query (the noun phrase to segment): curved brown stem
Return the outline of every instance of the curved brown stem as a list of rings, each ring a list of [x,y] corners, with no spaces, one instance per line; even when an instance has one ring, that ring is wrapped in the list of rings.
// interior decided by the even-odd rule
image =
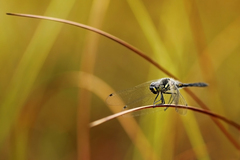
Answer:
[[[148,109],[153,109],[159,107],[168,107],[173,108],[177,107],[180,108],[187,109],[204,114],[208,115],[215,118],[219,119],[234,127],[240,131],[240,125],[235,122],[228,119],[222,116],[212,112],[211,111],[198,108],[190,106],[174,105],[166,104],[162,104],[164,105],[156,105],[158,106],[150,105],[146,106],[138,107],[124,111],[111,115],[95,121],[91,123],[90,122],[90,127],[94,127],[99,125],[103,123],[113,119],[124,115],[127,114],[141,110]]]

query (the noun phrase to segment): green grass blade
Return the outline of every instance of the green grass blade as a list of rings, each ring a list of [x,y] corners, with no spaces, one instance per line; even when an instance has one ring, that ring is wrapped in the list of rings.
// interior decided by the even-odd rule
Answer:
[[[0,110],[0,124],[1,128],[0,137],[0,145],[2,145],[5,139],[9,133],[11,128],[14,121],[18,116],[20,111],[26,100],[31,90],[41,68],[45,60],[48,55],[51,48],[61,28],[62,24],[51,23],[42,20],[39,24],[23,56],[20,61],[12,78],[9,85],[8,92],[5,96],[2,103]],[[57,12],[59,17],[66,18],[71,10],[76,0],[71,0],[63,4],[56,0],[50,2],[45,15],[50,15]]]

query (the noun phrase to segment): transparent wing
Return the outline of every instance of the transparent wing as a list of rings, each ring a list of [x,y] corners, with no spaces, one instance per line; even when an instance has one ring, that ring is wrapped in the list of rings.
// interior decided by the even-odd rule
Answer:
[[[178,105],[188,106],[187,105],[187,104],[185,100],[179,91],[177,92],[179,92]],[[175,109],[178,113],[182,115],[186,115],[187,113],[187,109],[185,108],[180,108],[176,107]]]
[[[181,94],[179,90],[175,84],[176,83],[172,81],[168,82],[170,83],[170,89],[171,93],[172,93],[168,103],[170,104],[181,105],[187,106],[187,104],[185,100]],[[181,115],[185,115],[187,113],[187,109],[183,108],[176,107],[175,109],[177,113],[178,112]]]
[[[106,100],[106,103],[113,106],[119,106],[120,111],[124,109],[128,109],[146,105],[150,105],[154,103],[154,100],[157,95],[152,93],[149,88],[150,84],[155,81],[157,81],[158,80],[153,80],[139,85],[132,88],[127,89],[122,91],[116,92],[109,95]],[[149,110],[141,110],[143,111],[135,112],[133,114],[134,116],[138,116],[144,114],[149,113]],[[161,109],[155,108],[154,107],[154,112]]]
[[[152,93],[149,88],[150,84],[154,81],[150,81],[139,85],[132,88],[131,88],[117,92],[111,94],[107,97],[106,102],[107,104],[115,106],[125,106],[133,108],[133,107],[137,107],[136,105],[142,104],[143,105],[147,103],[152,100],[147,100],[149,99],[153,99],[154,101],[155,96],[156,95]],[[152,103],[149,104],[153,104],[153,101]]]

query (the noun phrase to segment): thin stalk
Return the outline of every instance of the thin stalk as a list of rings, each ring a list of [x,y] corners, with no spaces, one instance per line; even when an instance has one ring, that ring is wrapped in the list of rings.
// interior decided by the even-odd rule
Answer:
[[[42,19],[54,21],[64,23],[66,24],[75,26],[86,29],[93,32],[97,33],[114,41],[118,43],[136,53],[143,58],[148,61],[163,72],[170,77],[177,79],[174,75],[169,72],[164,68],[157,63],[157,62],[153,60],[142,52],[128,43],[108,33],[93,27],[86,25],[71,21],[67,20],[65,20],[57,18],[42,16],[26,14],[12,13],[6,13],[7,15],[18,16],[31,18]]]
[[[156,105],[158,106],[151,105],[138,107],[124,111],[111,115],[95,121],[89,124],[91,125],[88,126],[93,127],[97,126],[103,123],[121,116],[141,110],[148,109],[153,109],[159,107],[163,107],[176,108],[176,107],[190,110],[204,114],[208,115],[214,118],[216,118],[225,122],[230,125],[234,127],[238,130],[240,131],[240,125],[235,122],[228,119],[218,114],[212,112],[208,110],[201,109],[196,107],[189,106],[177,105],[163,104],[165,105]]]

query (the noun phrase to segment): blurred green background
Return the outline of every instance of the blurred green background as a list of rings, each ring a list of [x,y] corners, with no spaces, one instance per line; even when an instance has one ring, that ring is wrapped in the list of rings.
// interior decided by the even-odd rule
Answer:
[[[240,94],[240,76],[239,72],[240,48],[240,1],[234,0],[227,1],[205,0],[184,0],[180,1],[166,0],[159,1],[155,0],[117,0],[111,1],[107,0],[33,1],[28,0],[12,1],[0,0],[0,57],[0,159],[31,159],[38,160],[55,159],[59,160],[78,159],[92,159],[96,160],[109,159],[119,160],[140,159],[240,159],[239,148],[235,147],[208,116],[190,111],[186,116],[180,116],[171,108],[164,112],[133,118],[120,117],[88,130],[87,125],[91,122],[109,115],[113,114],[111,107],[105,104],[105,98],[114,90],[120,90],[132,87],[150,80],[162,78],[168,76],[148,62],[124,47],[106,38],[80,28],[49,21],[10,16],[6,16],[7,12],[21,13],[50,16],[69,20],[93,26],[116,36],[138,48],[174,75],[182,82],[205,82],[209,84],[209,88],[190,88],[194,93],[214,112],[240,123],[240,106],[238,101]],[[235,141],[240,145],[240,136],[239,131],[232,127],[223,123],[226,129],[232,136]],[[200,107],[185,91],[180,90],[190,106]]]

